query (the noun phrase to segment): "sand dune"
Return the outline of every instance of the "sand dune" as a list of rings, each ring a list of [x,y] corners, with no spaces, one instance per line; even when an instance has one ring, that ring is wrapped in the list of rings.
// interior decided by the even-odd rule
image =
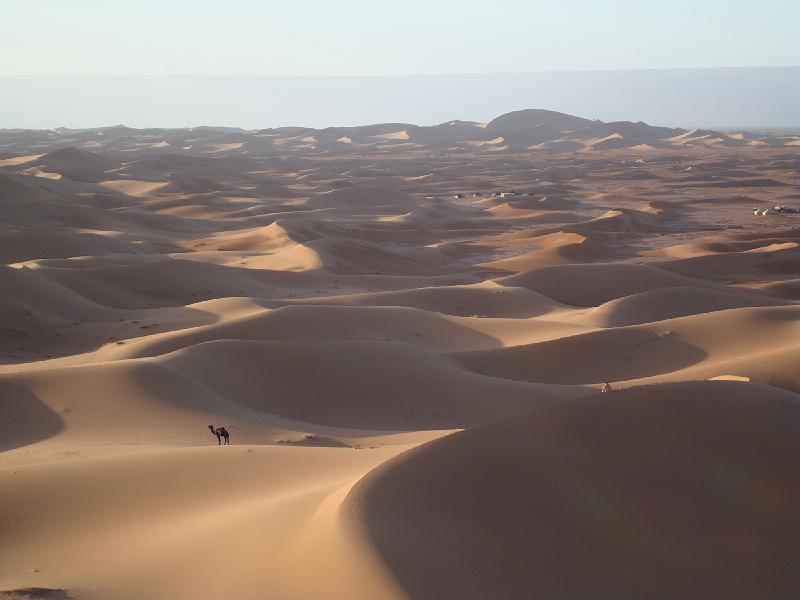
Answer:
[[[295,239],[279,220],[265,227],[249,228],[241,231],[231,232],[223,232],[210,237],[192,240],[190,246],[198,250],[257,252],[263,252],[291,246],[300,240]]]
[[[0,199],[4,208],[18,204],[29,202],[35,202],[49,199],[53,197],[47,191],[36,185],[27,177],[16,176],[0,172]]]
[[[525,381],[548,383],[585,384],[642,379],[667,374],[699,366],[710,368],[721,362],[757,360],[760,354],[778,350],[797,351],[798,307],[793,305],[784,307],[762,307],[734,309],[662,320],[646,324],[604,329],[531,344],[499,349],[461,353],[453,356],[459,364],[477,373]],[[571,361],[576,361],[583,366],[577,371]],[[590,311],[589,322],[593,320]]]
[[[573,388],[530,387],[525,384],[491,379],[466,373],[444,360],[413,350],[406,345],[389,342],[292,343],[219,341],[206,343],[165,357],[168,365],[192,377],[208,388],[225,394],[236,402],[260,411],[299,421],[331,426],[396,430],[421,428],[444,429],[490,420],[500,414],[521,412],[537,402],[579,394],[580,390]],[[241,373],[259,371],[259,377],[242,380]],[[310,377],[305,368],[306,360],[314,365],[314,375]]]
[[[625,121],[606,123],[544,110],[523,110],[482,123],[455,120],[431,126],[396,123],[320,129],[289,127],[251,131],[229,128],[0,131],[0,432],[0,597],[93,600],[193,600],[205,597],[368,600],[380,599],[791,598],[800,585],[792,565],[800,532],[800,482],[795,465],[800,435],[800,296],[796,215],[753,216],[751,207],[797,206],[797,163],[788,136],[675,129]],[[220,447],[207,426],[226,427],[231,444]]]
[[[601,384],[605,381],[623,381],[655,376],[696,365],[707,357],[704,349],[688,342],[671,332],[667,325],[654,326],[648,325],[602,330],[531,344],[500,349],[459,353],[452,357],[463,367],[477,373],[506,379],[567,385]],[[580,369],[575,369],[575,364],[581,365]]]
[[[709,288],[713,286],[701,280],[682,276],[654,267],[642,265],[601,263],[602,264],[574,264],[557,267],[547,266],[516,275],[499,279],[498,283],[533,290],[562,303],[577,306],[597,306],[614,299],[653,290],[674,287],[688,287]]]
[[[752,285],[754,288],[776,297],[795,300],[800,300],[800,279],[792,279],[783,281],[769,282]]]
[[[747,295],[712,289],[671,287],[648,291],[616,299],[603,304],[591,311],[590,321],[600,327],[614,327],[646,323],[684,316],[745,307],[781,305],[780,301],[773,300],[757,295]]]
[[[406,306],[451,315],[508,318],[526,318],[538,316],[550,312],[560,304],[542,295],[523,288],[513,288],[488,282],[479,285],[445,286],[399,291],[354,294],[341,296],[332,296],[292,301],[293,304],[312,304],[358,306]]]
[[[83,315],[96,314],[104,309],[86,298],[63,286],[48,280],[35,271],[24,268],[18,269],[0,266],[0,285],[6,290],[13,290],[13,294],[7,293],[0,297],[0,322],[6,335],[14,336],[15,331],[22,339],[32,334],[30,327],[45,330],[51,328],[56,321],[74,320]],[[6,338],[6,343],[11,343],[11,339]]]
[[[107,173],[120,166],[119,162],[102,155],[82,149],[71,147],[60,148],[44,154],[31,163],[26,163],[40,168],[42,171],[56,173],[66,178],[76,181],[89,183],[102,181],[107,178]]]
[[[139,253],[142,249],[117,237],[112,233],[93,230],[70,230],[56,226],[29,227],[24,231],[17,229],[0,231],[0,264],[11,264],[49,258],[65,258],[107,254]]]
[[[797,306],[731,309],[715,313],[705,313],[639,325],[605,329],[529,344],[518,344],[513,347],[460,353],[452,356],[462,367],[484,375],[531,382],[569,384],[600,384],[605,381],[673,380],[683,377],[707,379],[715,375],[749,373],[769,363],[769,356],[775,352],[791,356],[797,353]],[[791,383],[782,387],[795,390],[797,385]],[[795,382],[794,374],[787,381]],[[776,379],[771,376],[767,381],[771,383]]]
[[[411,197],[396,190],[383,186],[362,186],[355,188],[336,189],[324,195],[313,198],[307,203],[307,207],[320,208],[338,208],[342,207],[349,208],[399,208],[411,206],[415,204]]]
[[[558,131],[578,131],[586,128],[591,122],[590,120],[566,115],[553,111],[537,109],[527,109],[509,113],[496,118],[487,124],[487,129],[500,130],[512,130],[525,129],[541,125],[550,127]]]
[[[545,234],[534,239],[538,249],[533,251],[480,265],[490,268],[520,273],[525,272],[541,267],[585,262],[589,260],[613,255],[613,251],[601,243],[575,233],[558,232],[551,234]]]
[[[731,382],[691,382],[630,390],[548,405],[525,416],[452,435],[402,455],[369,474],[348,496],[345,517],[379,555],[409,598],[440,598],[454,593],[462,598],[517,597],[578,598],[601,594],[617,598],[706,598],[721,594],[730,598],[791,595],[800,583],[791,563],[799,517],[788,499],[800,495],[800,481],[792,460],[797,451],[798,399],[795,395],[764,386]]]
[[[732,253],[721,253],[684,259],[663,263],[661,267],[674,273],[696,277],[711,273],[716,281],[731,282],[768,281],[778,276],[785,276],[797,273],[797,267],[800,256],[800,246],[794,242],[770,245],[742,252]]]
[[[165,188],[167,184],[163,182],[142,181],[132,180],[109,180],[98,183],[100,186],[106,188],[131,196],[146,196],[153,192]]]
[[[377,568],[361,565],[360,547],[345,542],[336,520],[335,501],[339,490],[353,478],[398,451],[392,449],[358,452],[351,449],[299,448],[254,445],[226,453],[215,448],[183,448],[140,454],[78,460],[65,471],[50,463],[1,473],[4,483],[25,482],[13,488],[13,502],[22,508],[13,535],[3,537],[19,551],[2,565],[0,576],[9,590],[30,587],[16,572],[30,572],[30,552],[36,552],[35,570],[43,588],[77,590],[82,596],[132,598],[145,594],[154,598],[181,595],[227,594],[258,595],[266,588],[284,597],[300,598],[324,594],[331,598],[392,597]],[[37,497],[55,489],[64,501],[44,519],[36,511]],[[46,552],[35,551],[28,543],[44,528],[52,533]],[[315,578],[304,577],[295,565],[300,557],[307,568],[314,568]],[[221,549],[220,535],[237,542]],[[249,561],[253,553],[271,560]],[[153,545],[155,536],[172,541]],[[94,531],[91,543],[85,542],[88,529]],[[311,531],[303,528],[310,520],[317,524]],[[110,545],[118,549],[113,554],[103,549]],[[254,469],[262,474],[257,479],[251,475]],[[336,560],[327,555],[333,550]]]
[[[112,168],[118,166],[117,162],[105,156],[77,148],[73,147],[65,147],[45,153],[37,159],[37,162],[46,165],[55,165],[67,167],[91,169],[95,169],[99,171],[104,171]]]
[[[296,302],[275,310],[266,309],[247,299],[230,299],[209,301],[190,306],[191,310],[170,317],[159,310],[157,315],[149,315],[148,323],[161,316],[161,331],[106,345],[96,352],[73,358],[72,361],[90,362],[156,356],[208,341],[230,340],[326,342],[355,341],[373,342],[380,341],[402,343],[427,351],[446,352],[495,348],[561,337],[571,332],[576,334],[595,329],[592,325],[557,320],[560,314],[565,320],[570,317],[560,312],[551,320],[528,319],[523,322],[518,318],[488,318],[476,316],[454,316],[399,306],[372,305],[371,299],[383,299],[377,294],[346,297],[370,303],[366,306],[335,304],[341,298],[332,298],[331,304]],[[197,326],[187,329],[179,329],[178,322],[184,325],[194,312],[197,316]],[[200,316],[212,312],[216,317],[212,322],[202,322]],[[397,294],[389,292],[382,296],[398,298]]]

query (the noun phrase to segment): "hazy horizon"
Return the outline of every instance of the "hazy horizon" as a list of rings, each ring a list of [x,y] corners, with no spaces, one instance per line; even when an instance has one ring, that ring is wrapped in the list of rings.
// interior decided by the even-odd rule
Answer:
[[[378,76],[128,75],[0,75],[0,129],[92,128],[122,124],[132,127],[160,127],[225,126],[252,129],[287,126],[325,127],[390,122],[430,125],[457,119],[484,122],[507,112],[527,108],[542,108],[606,121],[629,120],[674,127],[739,128],[800,127],[796,98],[800,97],[800,67],[752,67],[744,68],[714,68],[575,71],[546,71],[523,73]]]

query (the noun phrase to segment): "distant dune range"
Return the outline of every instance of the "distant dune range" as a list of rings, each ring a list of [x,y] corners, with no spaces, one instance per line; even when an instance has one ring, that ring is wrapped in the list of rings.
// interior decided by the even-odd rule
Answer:
[[[800,587],[793,562],[800,537],[800,477],[800,214],[753,215],[752,207],[800,207],[800,137],[666,128],[631,122],[603,122],[545,110],[522,110],[482,123],[454,120],[433,127],[398,123],[326,128],[57,129],[0,131],[0,429],[0,598],[136,599],[257,598],[307,599],[572,598],[790,598]],[[219,448],[207,425],[227,427],[232,444]]]

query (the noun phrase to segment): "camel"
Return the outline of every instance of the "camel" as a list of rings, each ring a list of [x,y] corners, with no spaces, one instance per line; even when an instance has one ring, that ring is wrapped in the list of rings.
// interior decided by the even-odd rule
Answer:
[[[218,445],[222,444],[221,439],[224,438],[225,444],[229,444],[229,433],[224,427],[220,427],[215,429],[213,425],[209,425],[208,427],[211,432],[216,436],[218,441]]]

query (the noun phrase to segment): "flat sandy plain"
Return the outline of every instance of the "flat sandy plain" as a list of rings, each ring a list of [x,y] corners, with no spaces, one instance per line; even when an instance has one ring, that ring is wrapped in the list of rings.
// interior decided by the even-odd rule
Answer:
[[[752,206],[800,205],[800,137],[653,128],[640,123],[599,123],[542,111],[525,111],[484,124],[453,122],[430,128],[398,124],[318,130],[289,128],[255,131],[222,128],[1,131],[0,138],[0,591],[2,598],[328,600],[423,599],[784,599],[800,594],[800,215],[753,216]],[[229,429],[232,444],[219,448],[208,424]]]

